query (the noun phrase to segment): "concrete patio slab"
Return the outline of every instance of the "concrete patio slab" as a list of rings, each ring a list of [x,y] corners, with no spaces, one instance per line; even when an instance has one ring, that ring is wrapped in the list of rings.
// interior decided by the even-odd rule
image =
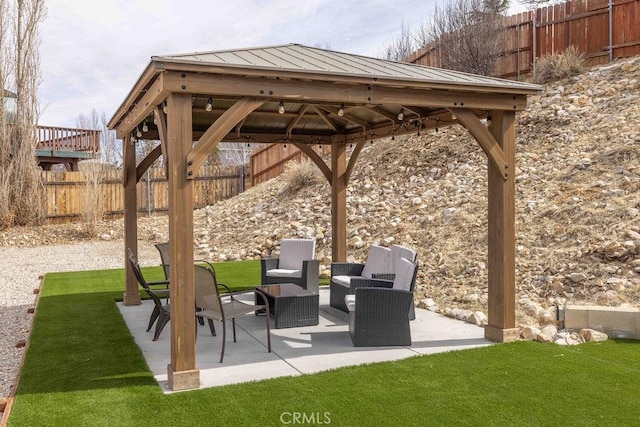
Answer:
[[[222,335],[222,324],[215,321],[217,336],[211,336],[208,325],[198,326],[196,349],[196,364],[200,372],[201,388],[211,387],[286,376],[309,374],[341,367],[377,362],[398,360],[419,355],[471,348],[493,344],[484,338],[484,329],[425,310],[416,309],[416,319],[411,322],[412,346],[374,347],[353,347],[348,331],[348,315],[329,306],[329,289],[322,287],[320,291],[320,317],[318,326],[277,329],[271,329],[272,353],[268,353],[265,320],[264,316],[247,315],[236,320],[237,342],[233,342],[231,322],[227,324],[227,341],[223,364],[219,363]],[[153,308],[152,301],[144,300],[142,305],[128,306],[118,303],[120,311],[144,357],[162,389],[167,393],[167,366],[170,362],[170,325],[167,325],[157,341],[152,341],[153,331],[146,332],[149,316]],[[252,301],[252,295],[247,295],[247,301]]]

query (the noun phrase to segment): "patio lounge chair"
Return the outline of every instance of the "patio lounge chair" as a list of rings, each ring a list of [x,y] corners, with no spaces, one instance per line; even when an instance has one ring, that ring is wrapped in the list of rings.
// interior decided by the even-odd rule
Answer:
[[[220,363],[223,362],[226,340],[226,320],[232,319],[233,337],[235,343],[236,337],[235,318],[247,314],[256,312],[256,310],[264,310],[267,314],[269,311],[268,301],[263,293],[256,289],[252,291],[235,292],[231,292],[229,288],[222,284],[217,283],[214,268],[208,268],[197,265],[195,267],[195,295],[196,305],[202,309],[196,312],[196,316],[207,319],[211,330],[212,335],[216,335],[213,325],[213,320],[222,322],[223,336]],[[255,292],[261,295],[265,305],[261,305],[247,304],[233,297],[247,292]],[[271,352],[271,344],[269,316],[266,314],[267,344],[268,352]],[[224,287],[227,292],[220,295],[218,287]]]
[[[166,287],[168,283],[167,279],[163,281],[147,282],[142,273],[137,260],[130,248],[128,248],[128,257],[132,267],[135,276],[139,284],[150,297],[154,303],[154,308],[151,314],[147,330],[150,331],[153,325],[157,321],[156,328],[154,334],[153,341],[156,341],[163,329],[170,319],[170,305],[162,303],[161,298],[169,298],[169,291]],[[151,288],[156,285],[164,285],[165,289],[153,289]]]
[[[405,259],[401,259],[396,273],[392,288],[382,287],[359,287],[355,289],[355,295],[347,295],[344,300],[349,312],[349,331],[354,346],[378,346],[411,345],[410,322],[410,311],[413,306],[413,288],[417,271],[417,265]]]
[[[354,294],[356,287],[368,286],[367,284],[369,279],[377,279],[371,286],[381,286],[392,287],[393,282],[398,265],[400,259],[406,259],[412,262],[416,261],[416,252],[411,249],[397,245],[393,245],[391,249],[386,248],[376,245],[372,245],[370,249],[368,257],[365,264],[353,263],[331,263],[331,270],[330,295],[330,306],[334,307],[342,311],[347,312],[347,308],[344,302],[345,295]],[[381,282],[382,279],[388,282],[386,283]]]
[[[277,284],[282,283],[292,283],[297,285],[314,293],[318,293],[319,289],[319,261],[315,259],[315,239],[284,239],[281,241],[280,254],[278,258],[263,258],[261,261],[261,285]]]

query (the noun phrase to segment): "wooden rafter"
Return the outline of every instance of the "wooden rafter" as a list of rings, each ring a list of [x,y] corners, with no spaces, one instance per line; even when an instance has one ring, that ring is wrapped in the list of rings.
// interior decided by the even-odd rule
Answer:
[[[164,86],[164,74],[160,73],[155,80],[145,93],[123,118],[117,128],[117,138],[122,138],[134,129],[140,123],[153,112],[156,106],[162,102],[166,98],[169,93]]]
[[[317,105],[312,105],[311,107],[315,110],[316,114],[334,131],[338,131],[337,127],[326,115]]]
[[[370,123],[360,119],[356,118],[351,115],[344,113],[342,117],[338,113],[338,109],[334,107],[325,105],[319,105],[319,108],[328,112],[336,116],[339,120],[341,119],[355,124],[361,127],[366,130],[371,129],[373,125]]]
[[[346,179],[347,185],[350,180],[350,178],[355,167],[355,164],[362,150],[368,141],[363,140],[358,142],[351,155],[348,162],[345,175],[346,175]]]
[[[165,175],[168,180],[168,162],[169,160],[167,142],[167,128],[166,117],[159,104],[154,110],[154,117],[157,127],[158,133],[158,137],[160,141],[163,159],[163,164],[165,171]]]
[[[302,119],[306,112],[309,107],[310,106],[306,104],[301,107],[299,112],[297,116],[289,123],[286,129],[286,135],[291,136],[292,132],[294,128],[299,122]]]

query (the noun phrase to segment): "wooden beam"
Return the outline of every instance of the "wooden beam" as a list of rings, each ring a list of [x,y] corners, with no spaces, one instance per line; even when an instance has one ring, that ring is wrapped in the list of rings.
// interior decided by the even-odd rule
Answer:
[[[214,148],[222,139],[228,133],[242,120],[250,113],[265,102],[254,98],[243,98],[233,105],[215,121],[201,137],[188,154],[186,173],[188,179],[193,179],[204,161]]]
[[[331,171],[327,165],[317,152],[313,150],[311,145],[302,143],[294,143],[293,145],[297,147],[301,151],[307,155],[318,167],[321,171],[327,180],[330,186],[331,185],[332,179]]]
[[[397,124],[401,124],[400,123],[397,118],[397,114],[394,114],[378,106],[368,105],[367,105],[363,107],[371,111],[388,119],[392,122]]]
[[[186,178],[187,158],[192,146],[191,94],[170,94],[168,99],[167,138],[169,154],[169,230],[170,252],[170,286],[171,300],[170,309],[171,343],[171,362],[168,366],[168,380],[169,388],[175,391],[199,387],[199,372],[196,368],[195,351],[195,301],[193,229],[193,181]]]
[[[152,164],[157,160],[162,153],[162,147],[159,143],[139,164],[136,169],[136,180],[139,181]]]
[[[320,108],[336,116],[338,120],[342,120],[350,122],[355,124],[361,127],[365,130],[370,130],[373,126],[371,123],[361,120],[350,115],[346,113],[341,117],[338,113],[338,111],[335,107],[323,105],[319,105],[319,109]]]
[[[160,105],[157,105],[154,111],[154,117],[157,128],[158,133],[158,137],[160,141],[163,159],[163,164],[165,171],[165,175],[167,179],[169,175],[168,168],[168,159],[167,136],[167,128],[166,117]]]
[[[311,82],[300,80],[282,80],[258,78],[248,79],[243,77],[181,73],[169,73],[164,76],[165,89],[172,92],[204,93],[219,96],[242,97],[260,97],[267,101],[283,100],[285,101],[311,103],[326,102],[336,104],[346,103],[355,105],[384,104],[412,105],[431,108],[440,107],[448,108],[456,107],[521,111],[526,109],[527,105],[526,95],[516,95],[497,93],[474,92],[472,88],[465,90],[446,90],[397,87],[385,87],[372,84],[364,85],[330,83],[326,82]]]
[[[160,73],[152,84],[145,93],[121,119],[117,127],[116,132],[117,138],[122,138],[129,133],[140,123],[153,112],[157,105],[161,103],[167,96],[168,92],[164,87],[164,74]]]
[[[220,66],[208,64],[185,63],[179,59],[172,63],[162,57],[162,61],[157,63],[157,67],[167,71],[182,73],[238,76],[244,79],[248,77],[255,78],[263,78],[271,80],[282,79],[292,80],[302,78],[308,84],[314,84],[327,81],[327,73],[322,73],[291,71],[280,69],[269,70],[257,68],[249,68]],[[465,86],[469,91],[482,91],[488,93],[527,95],[539,94],[543,90],[542,86],[529,85],[528,87],[514,86],[493,87],[484,85],[474,85],[470,84]],[[425,89],[430,90],[460,90],[460,84],[456,81],[437,82],[431,81],[411,81],[411,87],[421,90]],[[344,75],[331,75],[332,82],[348,85],[371,84],[373,78],[365,76]],[[409,84],[405,78],[382,78],[378,77],[376,83],[382,86],[393,87],[405,87]]]
[[[334,131],[338,131],[337,127],[336,126],[326,115],[323,110],[322,110],[316,105],[312,105],[312,107],[320,118]]]
[[[137,239],[137,224],[136,165],[135,148],[130,142],[129,135],[122,140],[123,148],[123,170],[124,202],[124,254],[125,276],[125,291],[123,297],[124,305],[136,305],[141,303],[137,280],[134,274],[128,258],[128,248],[132,251],[136,257],[138,252]]]
[[[306,104],[301,107],[301,108],[298,114],[288,125],[286,129],[286,135],[291,136],[292,132],[294,128],[299,122],[303,117],[310,105]]]
[[[346,153],[346,143],[333,143],[331,149],[331,158],[332,182],[331,193],[332,229],[332,262],[342,262],[346,261],[346,246],[347,242],[346,227],[346,202],[347,198]]]
[[[355,164],[362,150],[365,146],[368,140],[362,140],[357,143],[351,155],[347,166],[345,175],[346,175],[347,186],[355,166]]]
[[[500,342],[517,340],[519,332],[515,324],[515,257],[516,251],[515,228],[515,173],[510,173],[505,180],[500,168],[490,161],[488,169],[488,324],[485,328],[485,338]],[[503,151],[510,170],[515,170],[515,112],[493,111],[490,129],[491,133]]]
[[[479,120],[471,111],[459,108],[451,108],[450,112],[456,116],[458,121],[473,135],[480,145],[490,161],[500,173],[503,179],[507,179],[509,175],[515,175],[515,170],[509,170],[509,164],[501,147],[492,134]]]

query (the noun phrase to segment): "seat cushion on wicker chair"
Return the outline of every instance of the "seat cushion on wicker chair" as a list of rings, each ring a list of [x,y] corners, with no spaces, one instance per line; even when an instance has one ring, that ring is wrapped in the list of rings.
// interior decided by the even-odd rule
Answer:
[[[393,284],[393,289],[397,289],[401,290],[410,291],[415,269],[416,268],[415,264],[404,258],[400,258],[397,263],[397,267]]]
[[[303,261],[315,259],[315,239],[283,239],[281,243],[278,268],[282,269],[293,270],[301,270],[303,266]]]
[[[372,274],[385,274],[393,272],[392,265],[391,250],[387,248],[381,247],[376,245],[372,245],[369,252],[365,265],[362,271],[362,276],[366,278],[372,278]]]
[[[298,278],[302,277],[302,270],[287,269],[279,268],[278,269],[274,269],[266,271],[266,275],[270,277],[289,277]]]
[[[345,296],[345,304],[347,308],[350,312],[355,310],[356,300],[356,296],[353,294],[349,294]]]
[[[339,275],[337,276],[333,276],[331,279],[332,282],[346,287],[350,287],[350,283],[352,278],[359,278],[363,276],[353,276]]]

